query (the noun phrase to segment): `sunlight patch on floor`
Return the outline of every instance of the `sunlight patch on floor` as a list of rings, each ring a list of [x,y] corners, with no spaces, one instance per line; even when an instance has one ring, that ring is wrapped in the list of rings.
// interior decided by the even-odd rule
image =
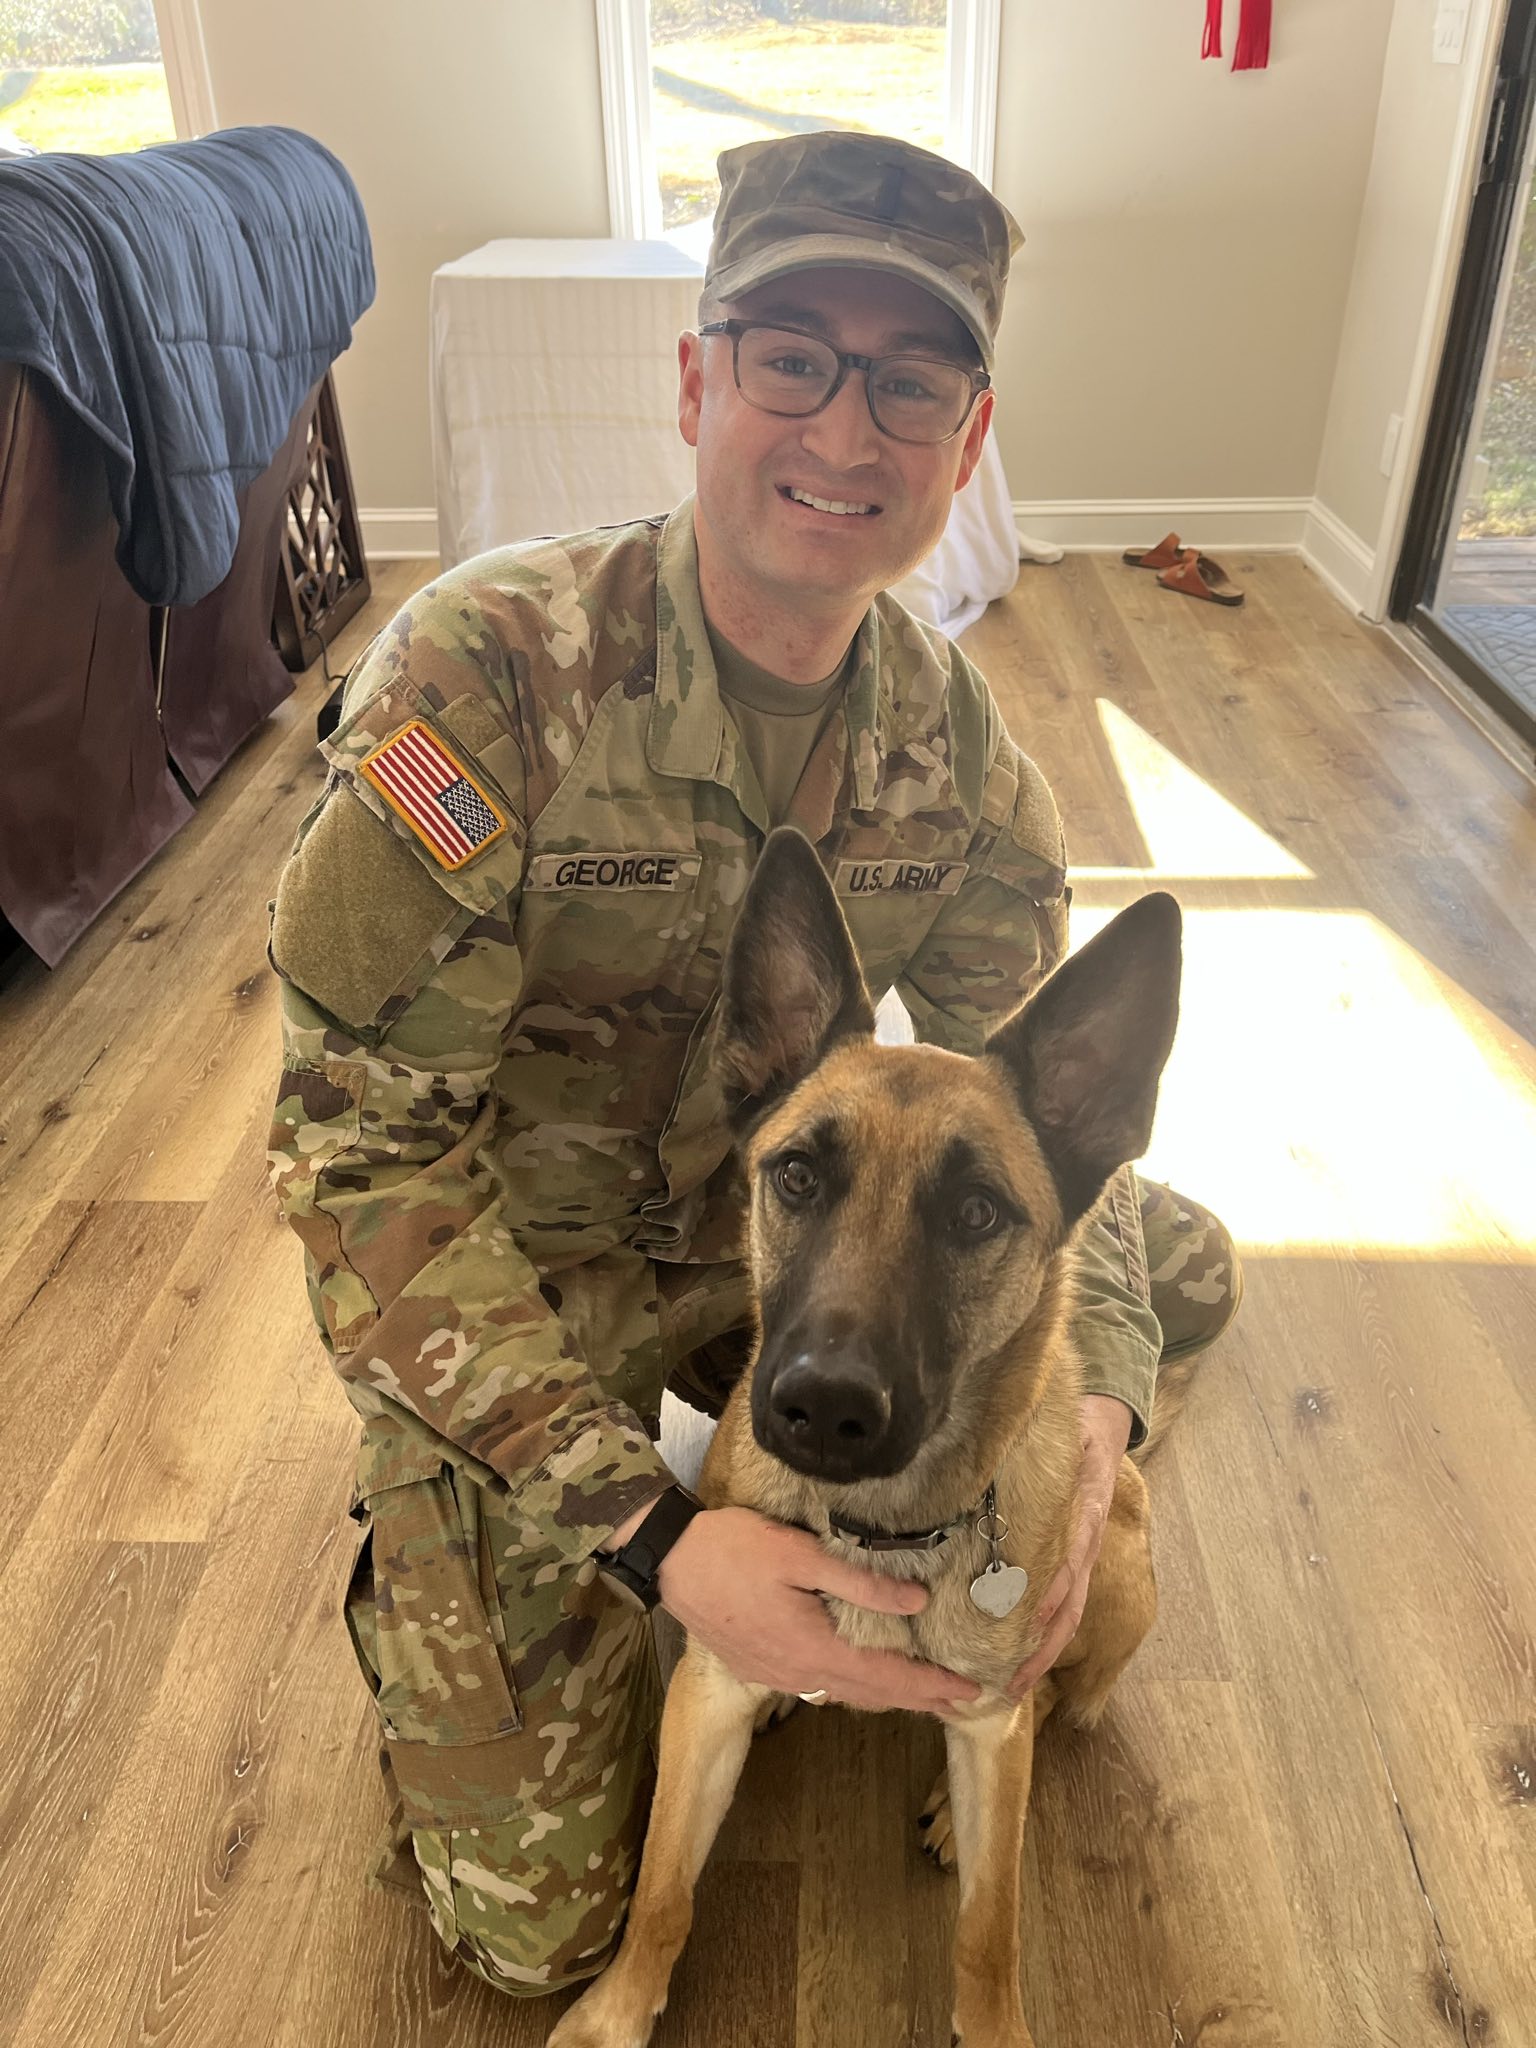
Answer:
[[[1100,720],[1138,826],[1151,857],[1150,879],[1158,873],[1194,878],[1312,878],[1308,868],[1113,703],[1100,698],[1098,705]],[[1115,871],[1073,867],[1074,882]]]
[[[1517,1032],[1363,908],[1273,907],[1185,908],[1185,966],[1180,1029],[1164,1078],[1151,1148],[1141,1168],[1218,1210],[1243,1246],[1536,1260],[1536,1055]],[[1147,869],[1073,867],[1072,944],[1080,947],[1114,912],[1091,902],[1096,881],[1120,904],[1127,884],[1151,889],[1166,875],[1177,897],[1179,880],[1313,882],[1313,873],[1113,703],[1100,699],[1099,717],[1152,863]]]
[[[1291,1249],[1343,1245],[1358,1250],[1536,1258],[1536,1063],[1507,1025],[1434,970],[1382,923],[1361,911],[1186,910],[1182,1018],[1161,1091],[1152,1145],[1141,1167],[1217,1210],[1244,1246]],[[1076,904],[1073,940],[1080,945],[1113,913]]]

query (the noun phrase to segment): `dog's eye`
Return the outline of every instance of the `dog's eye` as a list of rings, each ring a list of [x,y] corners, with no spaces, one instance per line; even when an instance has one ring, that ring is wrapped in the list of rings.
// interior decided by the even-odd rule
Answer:
[[[987,1195],[973,1191],[961,1201],[955,1213],[956,1227],[965,1235],[977,1237],[989,1234],[999,1222],[999,1211],[996,1203]]]
[[[790,1202],[803,1202],[817,1191],[818,1177],[810,1162],[801,1156],[792,1155],[781,1162],[775,1172],[775,1183],[780,1193]]]

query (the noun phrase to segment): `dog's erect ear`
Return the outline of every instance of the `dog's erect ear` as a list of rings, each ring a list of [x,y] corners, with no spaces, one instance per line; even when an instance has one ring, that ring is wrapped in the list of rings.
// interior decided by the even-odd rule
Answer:
[[[830,883],[809,841],[794,827],[781,827],[769,835],[749,885],[725,956],[716,1060],[732,1128],[738,1135],[778,1096],[803,1078],[841,1037],[874,1032],[874,1017],[849,931]]]
[[[1150,1139],[1158,1086],[1177,1026],[1181,956],[1181,915],[1174,897],[1160,891],[1137,900],[1059,967],[1022,1009],[988,1039],[986,1054],[1004,1062],[1054,1171],[1070,1224],[1087,1211],[1115,1170],[1143,1154]]]

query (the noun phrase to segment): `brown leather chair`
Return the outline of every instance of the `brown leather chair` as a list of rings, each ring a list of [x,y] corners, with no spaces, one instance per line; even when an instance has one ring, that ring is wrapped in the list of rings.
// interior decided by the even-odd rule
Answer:
[[[29,368],[0,361],[0,912],[48,966],[56,965],[83,930],[193,814],[193,803],[242,742],[294,688],[270,637],[274,581],[289,489],[303,470],[313,391],[272,463],[241,495],[239,539],[230,572],[218,589],[195,605],[154,611],[133,592],[114,560],[118,531],[109,503],[101,444],[46,380]]]

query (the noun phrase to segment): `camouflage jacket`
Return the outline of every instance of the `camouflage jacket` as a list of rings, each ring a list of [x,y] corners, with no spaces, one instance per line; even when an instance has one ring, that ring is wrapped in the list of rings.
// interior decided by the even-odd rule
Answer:
[[[511,1491],[531,1547],[584,1555],[667,1480],[652,1437],[667,1363],[656,1333],[656,1263],[736,1261],[745,1209],[709,1055],[723,952],[768,823],[757,781],[717,690],[699,596],[691,498],[668,517],[483,554],[426,587],[395,617],[349,676],[324,791],[301,825],[273,907],[270,959],[283,981],[284,1069],[270,1142],[279,1205],[302,1239],[315,1322],[355,1405],[396,1446],[403,1411]],[[896,987],[922,1040],[972,1052],[1063,953],[1067,906],[1061,826],[1044,779],[1008,736],[985,682],[960,651],[882,595],[861,622],[844,715],[827,723],[791,811],[832,874],[874,998]],[[1157,1334],[1131,1305],[1104,1288],[1086,1304],[1118,1391],[1128,1378],[1150,1393]]]

